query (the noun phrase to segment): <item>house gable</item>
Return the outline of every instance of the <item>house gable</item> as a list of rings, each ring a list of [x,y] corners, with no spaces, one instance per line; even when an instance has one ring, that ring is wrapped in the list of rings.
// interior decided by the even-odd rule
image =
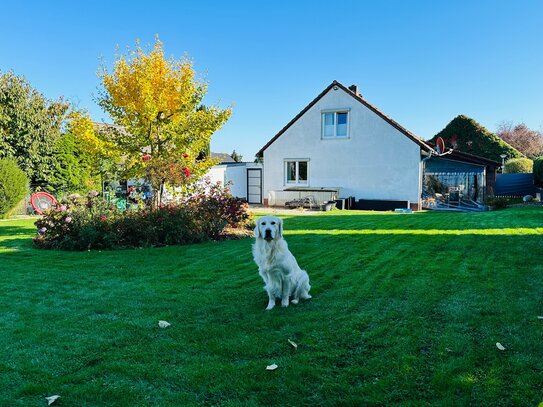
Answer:
[[[362,198],[418,201],[420,176],[421,146],[403,132],[357,98],[352,97],[353,92],[333,84],[325,93],[315,100],[263,151],[264,163],[264,186],[272,204],[278,204],[278,198],[285,189],[300,188],[320,189],[324,188],[339,189],[342,196],[354,196]],[[347,114],[347,131],[344,127],[334,126],[332,136],[323,125],[330,113]],[[334,123],[340,123],[338,116]]]
[[[431,151],[432,149],[428,144],[392,119],[364,99],[363,99],[361,95],[355,93],[340,83],[335,80],[327,87],[301,111],[285,126],[263,147],[256,154],[257,157],[263,157],[265,150],[272,144],[321,99],[332,89],[340,89],[370,110],[376,114],[382,119],[401,133],[420,146],[424,151]]]

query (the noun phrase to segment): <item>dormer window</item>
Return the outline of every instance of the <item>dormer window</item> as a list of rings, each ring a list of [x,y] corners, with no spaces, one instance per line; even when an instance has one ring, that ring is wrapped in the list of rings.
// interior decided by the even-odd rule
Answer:
[[[327,139],[332,138],[349,138],[349,110],[339,110],[337,111],[326,111],[322,112],[322,137]]]

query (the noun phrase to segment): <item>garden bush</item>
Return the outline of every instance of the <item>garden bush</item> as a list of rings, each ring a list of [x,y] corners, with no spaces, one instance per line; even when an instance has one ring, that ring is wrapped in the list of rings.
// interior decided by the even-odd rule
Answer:
[[[507,207],[509,202],[508,198],[502,197],[488,197],[486,200],[486,204],[492,209],[503,209]]]
[[[504,173],[532,173],[533,169],[533,161],[527,158],[515,158],[508,160],[505,164],[505,168]]]
[[[75,194],[69,196],[47,212],[35,224],[38,229],[38,236],[34,238],[35,245],[42,248],[73,250],[107,249],[191,244],[221,238],[226,226],[243,227],[249,224],[248,206],[245,201],[230,195],[228,188],[209,183],[194,189],[192,193],[177,203],[161,206],[155,209],[148,207],[132,210],[120,211],[114,205],[106,203],[96,192],[91,192],[85,199]]]
[[[28,189],[28,179],[24,171],[20,169],[15,160],[11,159],[0,159],[0,218],[5,216],[7,214],[26,196]]]
[[[535,158],[533,162],[533,168],[534,182],[537,186],[542,187],[543,185],[543,156],[542,156]]]
[[[195,211],[199,212],[199,216],[205,219],[218,218],[231,227],[238,227],[249,222],[248,203],[244,200],[232,196],[229,188],[229,184],[224,185],[221,182],[213,183],[207,178],[193,187],[192,192],[186,196],[185,203]]]

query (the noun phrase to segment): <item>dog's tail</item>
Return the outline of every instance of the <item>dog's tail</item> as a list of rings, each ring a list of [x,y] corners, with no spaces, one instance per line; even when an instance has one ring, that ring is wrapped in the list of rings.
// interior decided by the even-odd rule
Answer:
[[[309,292],[311,288],[308,275],[306,271],[302,269],[305,278],[301,281],[300,288],[300,297],[303,299],[307,299],[312,298]]]

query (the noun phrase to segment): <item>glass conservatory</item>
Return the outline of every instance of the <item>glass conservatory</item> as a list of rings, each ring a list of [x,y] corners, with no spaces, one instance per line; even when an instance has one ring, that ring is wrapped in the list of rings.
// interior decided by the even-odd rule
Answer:
[[[485,166],[439,157],[432,157],[424,160],[424,172],[422,198],[422,205],[424,209],[446,210],[459,211],[480,211],[485,210],[484,202],[485,196]]]

